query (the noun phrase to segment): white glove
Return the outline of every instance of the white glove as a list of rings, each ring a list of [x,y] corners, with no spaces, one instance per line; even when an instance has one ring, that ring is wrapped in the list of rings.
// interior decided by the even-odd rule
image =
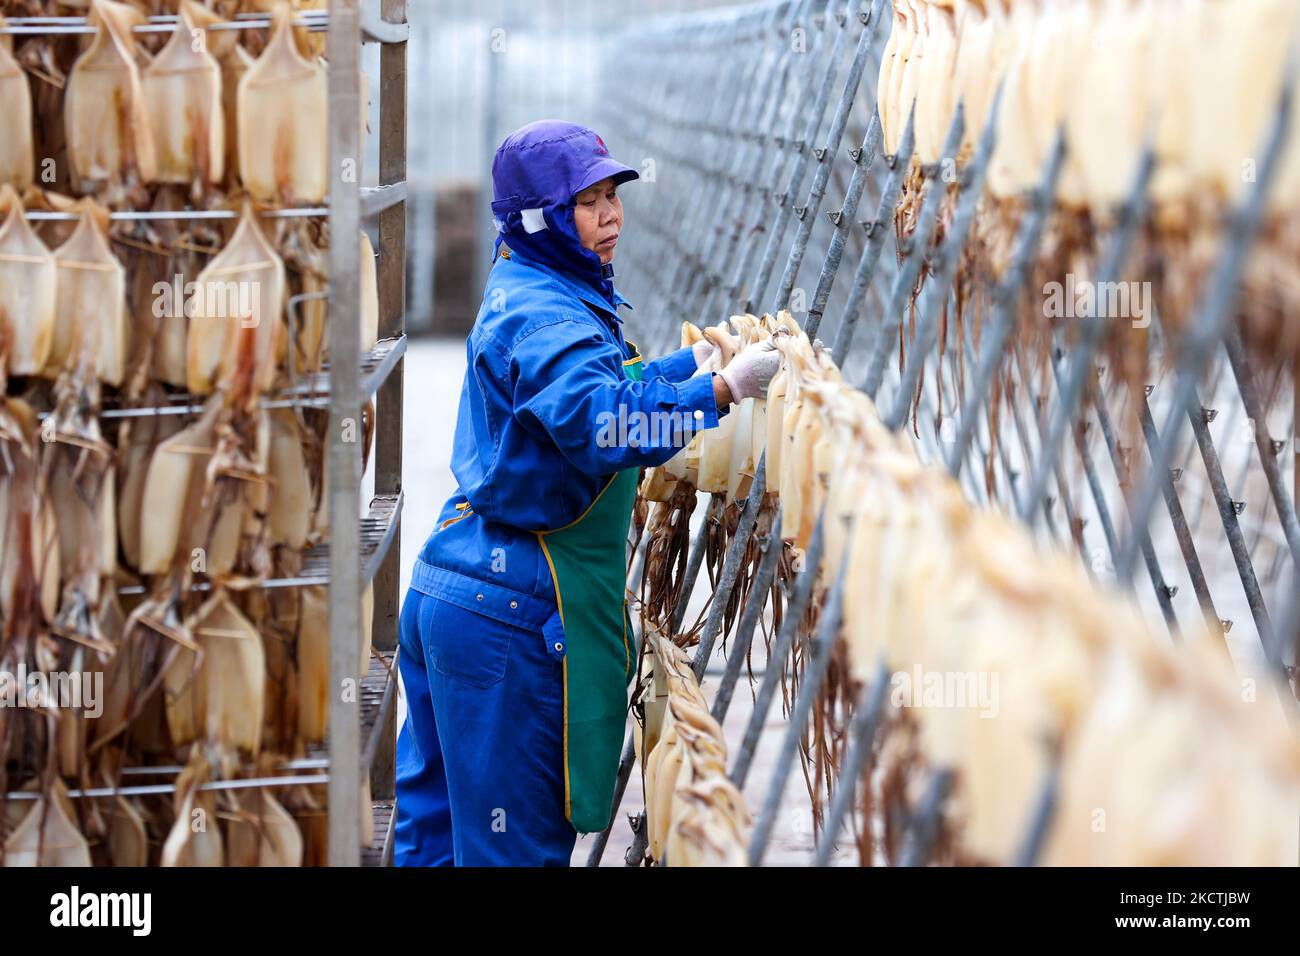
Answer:
[[[773,339],[769,337],[748,346],[741,351],[718,373],[725,381],[731,393],[733,403],[739,403],[745,399],[765,397],[769,382],[780,368],[781,354],[775,346]]]
[[[717,346],[705,339],[701,339],[691,345],[697,369],[702,368],[711,357],[718,351]]]

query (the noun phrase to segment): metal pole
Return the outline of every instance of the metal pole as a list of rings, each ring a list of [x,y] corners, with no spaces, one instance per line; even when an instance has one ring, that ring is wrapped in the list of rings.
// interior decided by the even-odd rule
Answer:
[[[874,344],[862,390],[874,400],[882,380],[886,361],[892,355],[894,343],[901,325],[905,304],[911,295],[934,235],[939,210],[946,190],[936,181],[940,164],[923,169],[926,191],[917,226],[905,242],[906,254],[903,264],[894,282],[889,302],[883,315]],[[964,107],[959,105],[950,123],[943,147],[943,156],[956,156],[964,130]]]
[[[862,688],[848,729],[849,743],[839,778],[833,792],[831,805],[817,846],[814,865],[827,867],[844,820],[855,801],[857,785],[873,755],[875,738],[879,728],[888,685],[888,665],[882,657],[871,682]]]
[[[384,45],[380,52],[380,118],[379,181],[382,186],[406,181],[406,140],[407,44],[403,42]],[[379,247],[378,282],[380,339],[405,335],[406,202],[387,207],[379,216]],[[404,365],[401,361],[387,377],[376,398],[375,472],[374,487],[376,496],[398,496],[401,492],[403,423]],[[394,537],[373,582],[372,644],[379,651],[397,651],[400,603],[401,515],[395,517]],[[372,798],[379,800],[393,797],[396,723],[394,707],[389,713],[377,756],[370,766]],[[407,19],[407,0],[385,0],[380,13],[386,22],[405,23]]]
[[[760,866],[765,854],[791,768],[799,748],[805,727],[830,665],[833,649],[838,640],[843,608],[847,555],[841,553],[835,580],[827,603],[818,621],[817,633],[812,642],[812,659],[804,670],[798,693],[777,754],[776,762],[749,846],[748,857],[750,866]],[[816,574],[810,569],[804,573]]]
[[[328,861],[331,866],[359,866],[360,857],[360,739],[357,652],[360,623],[361,576],[359,542],[362,429],[359,384],[360,331],[357,319],[361,309],[357,252],[360,218],[358,171],[360,167],[359,13],[357,0],[330,0],[328,35],[330,229],[328,309],[331,387],[328,465],[330,472],[330,668],[329,745],[330,752]]]
[[[861,222],[867,231],[867,240],[859,259],[853,285],[843,311],[843,318],[831,353],[836,365],[842,365],[847,354],[866,294],[873,280],[902,186],[910,166],[914,143],[914,110],[910,113],[896,154],[885,159],[890,171],[881,193],[875,218]]]
[[[798,576],[776,641],[771,652],[754,708],[729,777],[737,787],[743,790],[764,724],[797,632],[811,596],[822,556],[824,511],[818,517],[807,552],[804,569]]]
[[[884,18],[885,0],[875,0],[870,12],[858,15],[863,26],[841,95],[831,122],[825,145],[813,151],[818,166],[805,204],[792,210],[800,222],[776,295],[775,309],[779,310],[787,307],[829,179],[833,160],[840,146],[851,108],[856,98],[868,57]],[[828,66],[825,93],[829,93],[829,81],[832,74]],[[805,152],[800,160],[801,166],[806,166],[809,154]],[[851,2],[846,6],[846,19],[855,4]],[[773,244],[779,240],[779,230],[772,233]],[[754,297],[761,296],[762,288],[756,287]],[[837,39],[837,47],[844,34],[845,26]],[[802,170],[797,180],[802,181]],[[817,132],[813,129],[809,139]]]
[[[1071,363],[1068,374],[1058,384],[1059,398],[1052,415],[1041,454],[1031,470],[1028,491],[1018,510],[1020,518],[1031,525],[1038,512],[1052,466],[1059,454],[1060,444],[1066,430],[1073,421],[1093,366],[1093,357],[1102,340],[1109,316],[1099,314],[1083,319],[1079,339],[1070,347]],[[1134,183],[1117,216],[1117,222],[1099,269],[1098,288],[1108,288],[1120,277],[1139,226],[1145,219],[1148,202],[1148,186],[1154,170],[1154,154],[1149,147],[1143,150]]]
[[[1017,233],[1011,264],[993,294],[993,318],[982,342],[974,383],[962,408],[958,424],[958,431],[948,463],[949,472],[955,477],[959,475],[968,449],[977,427],[978,418],[996,372],[1004,356],[1005,345],[1014,328],[1016,300],[1024,284],[1049,214],[1064,162],[1065,146],[1063,131],[1058,130],[1038,187],[1031,195],[1026,215]]]
[[[1244,206],[1229,215],[1223,251],[1209,280],[1206,294],[1183,337],[1178,361],[1179,375],[1174,388],[1174,396],[1164,427],[1158,429],[1161,439],[1133,510],[1133,529],[1122,547],[1116,570],[1120,580],[1130,580],[1144,531],[1151,515],[1180,437],[1183,416],[1196,414],[1199,406],[1195,402],[1197,382],[1211,356],[1222,340],[1239,292],[1239,281],[1245,265],[1245,259],[1263,218],[1268,193],[1289,131],[1296,64],[1294,60],[1288,65],[1274,120],[1264,146],[1257,180]]]

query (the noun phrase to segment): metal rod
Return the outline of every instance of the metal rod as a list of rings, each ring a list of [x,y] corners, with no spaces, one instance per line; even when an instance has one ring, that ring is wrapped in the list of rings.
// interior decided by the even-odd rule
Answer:
[[[635,761],[635,748],[634,739],[637,729],[634,723],[628,733],[620,760],[613,800],[613,807],[610,825],[596,835],[585,865],[590,868],[599,866],[609,839],[615,817],[621,804]],[[640,865],[640,856],[633,864],[630,859],[631,849],[629,847],[627,865]],[[644,830],[644,810],[641,815],[641,830]]]
[[[184,209],[180,210],[126,210],[109,212],[109,220],[115,222],[161,221],[205,221],[238,219],[242,211],[237,209],[213,209],[205,210]],[[373,216],[406,200],[408,184],[404,181],[373,187],[361,187],[361,216]],[[326,217],[330,213],[328,197],[324,205],[259,210],[258,215],[267,219],[280,219]],[[81,213],[33,210],[24,213],[25,217],[30,222],[47,221],[74,222],[80,221]]]
[[[97,35],[100,27],[90,24],[85,17],[52,17],[48,18],[15,18],[7,21],[7,25],[0,28],[0,35]],[[204,31],[222,32],[255,29],[270,29],[274,24],[268,16],[255,19],[239,19],[214,23],[203,27]],[[135,25],[130,28],[132,33],[142,35],[165,33],[173,33],[178,29],[177,17],[164,15],[150,18],[149,22]],[[315,32],[325,31],[328,24],[326,16],[311,16],[300,14],[291,21],[292,26]]]
[[[1179,627],[1172,601],[1177,589],[1168,585],[1149,532],[1143,531],[1142,552],[1158,605],[1172,636],[1178,640]],[[1126,493],[1130,485],[1129,470],[1104,403],[1097,399],[1093,405],[1108,453],[1122,490]],[[1108,506],[1099,484],[1089,481],[1097,511],[1105,514],[1104,523],[1113,528],[1113,521],[1108,512]],[[1086,468],[1091,468],[1090,454],[1085,443],[1076,439],[1077,446]],[[1053,361],[1053,372],[1059,387],[1062,376],[1059,366]],[[1122,499],[1123,506],[1128,507],[1128,499],[1126,495]],[[1112,549],[1112,560],[1116,560],[1116,553]]]
[[[1053,200],[1064,164],[1065,144],[1063,131],[1058,129],[1038,186],[1030,196],[1027,212],[1018,229],[1010,265],[993,293],[993,318],[983,338],[974,382],[963,405],[958,422],[958,431],[948,463],[949,474],[958,477],[975,432],[983,403],[1005,353],[1005,346],[1015,324],[1015,303],[1023,287],[1048,217],[1053,207]]]
[[[816,337],[843,255],[844,248],[868,177],[868,172],[879,150],[883,135],[878,112],[873,112],[861,146],[849,152],[854,168],[844,201],[838,211],[828,213],[834,232],[805,323],[805,331],[811,340]]]
[[[894,210],[911,162],[915,138],[914,126],[915,114],[913,110],[908,119],[896,155],[886,158],[890,173],[882,190],[875,218],[861,223],[867,229],[867,240],[858,262],[853,285],[843,311],[843,317],[832,350],[832,357],[837,365],[842,365],[849,349],[867,291],[873,280],[886,237],[889,233]]]
[[[1176,539],[1186,564],[1193,589],[1211,632],[1223,636],[1223,623],[1215,607],[1198,553],[1177,492],[1177,481],[1172,472],[1163,486],[1163,491]],[[1141,427],[1149,450],[1153,454],[1159,440],[1145,393],[1140,400]],[[1101,397],[1095,394],[1093,400],[1095,406],[1103,406]]]
[[[293,775],[214,781],[198,785],[195,789],[202,791],[223,791],[277,787],[327,784],[331,778],[328,772],[308,775]],[[136,796],[165,795],[175,793],[177,786],[173,783],[163,784],[147,784],[116,787],[83,788],[66,790],[66,796],[73,799]],[[41,796],[40,792],[17,791],[6,794],[6,800],[39,800]]]
[[[755,629],[765,607],[784,545],[780,533],[781,510],[779,505],[774,514],[771,532],[761,547],[763,552],[751,591],[742,607],[736,635],[729,650],[726,669],[715,694],[711,714],[721,725],[729,709],[741,669],[748,654]]]
[[[766,487],[765,450],[756,468],[750,491],[742,510],[736,532],[728,547],[719,581],[715,587],[712,601],[692,666],[697,681],[701,679],[712,653],[715,640],[721,630],[725,613],[735,586],[743,559],[753,534]]]
[[[361,406],[358,369],[360,350],[360,287],[356,250],[348,239],[360,231],[360,200],[356,177],[344,173],[359,166],[360,89],[359,74],[360,37],[358,0],[330,0],[328,37],[330,118],[329,131],[329,162],[332,182],[329,224],[334,241],[329,250],[328,336],[332,364],[327,468],[330,472],[330,528],[334,546],[330,550],[330,681],[329,734],[331,773],[328,789],[329,811],[329,865],[357,867],[360,861],[361,760],[358,694],[343,693],[341,689],[356,684],[356,640],[360,631],[361,566],[359,548],[351,546],[360,539],[359,502],[361,471]]]
[[[1217,452],[1209,432],[1208,423],[1213,417],[1212,410],[1201,407],[1198,392],[1193,388],[1193,398],[1197,405],[1194,411],[1189,409],[1188,414],[1194,437],[1200,452],[1216,507],[1218,511],[1233,560],[1247,600],[1247,604],[1266,652],[1272,644],[1272,627],[1262,593],[1238,519],[1237,504],[1231,497]]]
[[[1252,431],[1273,502],[1278,514],[1282,532],[1295,565],[1300,567],[1300,524],[1297,520],[1296,508],[1291,489],[1286,488],[1277,457],[1283,443],[1274,441],[1268,431],[1267,414],[1241,340],[1240,331],[1234,327],[1229,327],[1223,340],[1229,359],[1229,363],[1247,414],[1253,426]]]
[[[833,791],[831,805],[817,846],[814,866],[828,866],[837,839],[849,810],[855,804],[856,788],[873,754],[876,735],[879,729],[888,686],[888,667],[882,655],[873,679],[861,689],[848,730],[849,743],[839,778]]]
[[[922,168],[926,191],[916,228],[906,241],[906,255],[892,288],[891,295],[876,336],[862,390],[874,399],[883,378],[885,364],[892,352],[902,320],[905,305],[910,298],[931,243],[938,220],[938,213],[947,190],[936,181],[941,163]],[[964,130],[964,106],[959,105],[949,125],[942,152],[944,156],[956,156]]]
[[[983,187],[996,138],[996,125],[1001,99],[1000,85],[988,115],[974,158],[964,171],[959,187],[961,192],[954,220],[941,247],[935,251],[931,267],[933,272],[920,323],[900,381],[893,408],[883,420],[891,430],[897,430],[905,420],[923,366],[937,337],[939,313],[946,303],[975,215],[977,204],[983,192]],[[958,145],[965,127],[964,104],[959,102],[952,126],[957,129]]]
[[[1017,434],[1020,440],[1025,461],[1033,460],[1033,439],[1041,443],[1046,426],[1043,420],[1044,401],[1035,392],[1032,377],[1026,369],[1023,355],[1018,342],[1012,342],[1012,351],[1016,362],[1018,375],[1017,388],[1007,396]],[[1024,422],[1021,404],[1016,398],[1023,393],[1033,416],[1034,428],[1032,433]],[[1053,537],[1057,536],[1055,517],[1049,508],[1044,514],[1049,532]],[[1014,500],[1020,486],[1017,475],[1008,485],[1008,490]],[[1009,466],[1009,462],[1004,462],[1004,466]]]
[[[786,146],[796,153],[806,149],[820,123],[820,111],[812,122],[812,131],[805,140],[799,138],[799,119],[810,114],[810,102],[815,96],[816,67],[824,40],[821,31],[815,37],[813,50],[802,54],[804,73],[793,107],[790,111],[784,133],[774,140],[777,147],[771,158],[771,168],[761,182],[766,184],[762,191],[762,197],[771,200],[777,207],[776,222],[783,222],[782,211],[790,197],[789,192],[779,192],[781,173],[787,163]],[[750,311],[751,306],[746,303],[756,303],[761,298],[745,285],[747,279],[753,285],[758,280],[749,278],[754,269],[754,256],[760,252],[760,243],[754,241],[747,244],[742,255],[736,258],[736,264],[730,286],[726,289],[731,301],[742,302],[742,311]],[[764,211],[761,206],[753,227],[755,231],[766,231]],[[705,300],[705,313],[710,312],[710,304],[724,290],[717,288]],[[827,69],[834,69],[833,59]],[[760,261],[759,274],[763,271]],[[790,180],[798,188],[791,175]]]
[[[1133,529],[1122,546],[1116,570],[1121,581],[1130,580],[1144,530],[1152,513],[1181,434],[1182,417],[1197,415],[1199,404],[1195,402],[1196,384],[1215,349],[1221,342],[1239,293],[1239,284],[1247,254],[1262,221],[1268,194],[1289,131],[1296,61],[1288,64],[1274,120],[1266,139],[1256,181],[1244,206],[1229,214],[1223,250],[1208,281],[1207,293],[1181,338],[1174,395],[1164,426],[1159,429],[1161,439],[1133,508]]]
[[[1032,813],[1030,826],[1020,849],[1015,858],[1015,865],[1021,867],[1029,867],[1037,865],[1057,808],[1060,778],[1060,763],[1059,746],[1054,745],[1050,749],[1047,768],[1043,776],[1043,781]]]
[[[843,609],[847,554],[840,554],[838,564],[838,570],[826,605],[819,617],[816,636],[812,640],[812,658],[803,670],[798,693],[776,756],[776,762],[752,836],[748,851],[749,866],[760,866],[766,851],[788,778],[798,752],[807,723],[831,662],[833,648],[838,640]],[[814,568],[806,568],[804,574],[817,574]]]
[[[1052,468],[1059,455],[1061,443],[1066,430],[1074,420],[1086,385],[1094,367],[1093,358],[1101,343],[1108,321],[1114,317],[1105,315],[1105,309],[1098,309],[1096,314],[1083,319],[1079,339],[1070,347],[1071,365],[1063,381],[1058,381],[1058,401],[1054,407],[1041,454],[1031,469],[1027,492],[1018,510],[1020,519],[1032,525],[1040,506]],[[1147,146],[1142,152],[1134,182],[1117,215],[1117,222],[1098,270],[1098,288],[1110,288],[1118,279],[1126,262],[1138,228],[1144,221],[1149,200],[1148,189],[1155,163],[1153,150]]]
[[[937,838],[943,807],[953,783],[953,772],[946,768],[938,768],[932,773],[929,784],[909,830],[909,839],[901,865],[908,867],[915,867],[924,865],[930,854],[934,840]]]
[[[743,216],[746,200],[760,171],[763,153],[758,141],[762,134],[751,131],[770,129],[770,121],[764,122],[763,111],[775,108],[779,97],[770,96],[773,86],[779,83],[782,90],[793,58],[788,53],[786,31],[793,28],[805,4],[791,4],[786,27],[773,30],[778,64],[770,64],[756,83],[752,72],[742,79],[740,88],[754,93],[751,101],[732,111],[738,125],[730,128],[727,136],[718,138],[718,161],[714,168],[716,174],[723,174],[723,189],[712,188],[711,177],[701,176],[688,208],[686,236],[707,235],[698,255],[685,254],[680,257],[670,288],[682,288],[682,318],[692,317],[698,282],[700,293],[706,293],[722,279],[713,265],[717,248],[727,229],[727,223]],[[740,175],[746,143],[753,143],[752,167],[747,175]],[[761,57],[745,58],[756,72],[764,63]],[[728,173],[725,159],[729,154],[734,157],[734,170]],[[734,197],[741,204],[736,214],[728,215]],[[720,107],[726,108],[726,95],[717,98]],[[747,127],[739,126],[741,121],[747,121]]]
[[[824,511],[818,516],[806,555],[805,564],[797,579],[776,641],[773,646],[752,713],[729,777],[737,787],[743,790],[766,718],[784,670],[784,663],[793,645],[796,634],[811,596],[822,554],[824,537],[823,529]]]
[[[814,152],[818,165],[808,196],[803,206],[793,210],[799,222],[795,240],[790,249],[785,268],[778,285],[774,309],[779,310],[787,307],[829,179],[833,159],[839,148],[852,106],[856,98],[868,56],[885,16],[886,0],[875,0],[869,13],[860,15],[863,27],[827,136],[825,145]],[[771,236],[774,261],[776,244],[780,241],[782,230],[774,230]],[[762,295],[765,280],[753,293],[755,300]],[[856,3],[850,1],[846,6],[846,17]],[[806,165],[809,153],[801,155],[800,163]],[[831,71],[828,66],[827,94]],[[796,181],[802,182],[802,168]],[[837,49],[843,34],[837,37]],[[808,138],[815,136],[815,128]],[[792,188],[796,182],[792,176]]]
[[[677,602],[671,615],[669,628],[672,633],[679,633],[683,624],[687,608],[695,583],[698,578],[707,544],[708,530],[708,517],[706,514],[692,543]]]

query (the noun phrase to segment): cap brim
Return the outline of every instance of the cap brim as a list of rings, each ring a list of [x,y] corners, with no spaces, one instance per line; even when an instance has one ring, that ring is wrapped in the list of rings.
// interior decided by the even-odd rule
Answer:
[[[604,179],[612,177],[616,184],[638,179],[640,174],[634,169],[611,159],[607,158],[600,160],[588,169],[580,183],[574,191],[574,195]]]

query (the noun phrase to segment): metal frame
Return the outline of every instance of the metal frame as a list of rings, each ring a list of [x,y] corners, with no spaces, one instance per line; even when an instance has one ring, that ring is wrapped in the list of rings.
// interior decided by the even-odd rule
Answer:
[[[379,343],[367,353],[360,352],[360,281],[354,244],[344,241],[332,242],[328,258],[329,286],[327,304],[330,363],[323,371],[262,402],[264,407],[316,407],[330,410],[330,433],[326,464],[329,471],[331,543],[312,549],[297,577],[264,580],[263,588],[329,585],[331,686],[353,691],[331,695],[326,755],[285,762],[278,770],[291,774],[211,782],[200,789],[235,789],[315,783],[328,785],[329,865],[359,865],[362,774],[370,777],[378,847],[365,852],[366,861],[382,865],[390,859],[389,827],[394,783],[396,668],[402,453],[403,362],[406,350],[405,321],[406,82],[407,0],[330,0],[329,10],[303,14],[294,24],[327,33],[329,69],[329,165],[334,172],[327,206],[266,210],[267,217],[329,216],[331,237],[358,235],[364,218],[378,216]],[[363,187],[343,170],[361,168],[359,52],[363,41],[381,44],[379,186]],[[365,516],[360,514],[362,404],[373,395],[376,399],[374,497]],[[0,34],[95,34],[84,17],[11,18]],[[362,589],[374,580],[371,668],[363,679],[355,673]],[[181,395],[166,406],[109,408],[101,413],[104,418],[198,413],[202,406]],[[225,210],[113,212],[113,220],[236,218],[238,212]],[[70,797],[169,793],[175,788],[171,782],[71,791]],[[244,15],[209,29],[266,29],[272,24],[264,15]],[[176,17],[160,16],[137,28],[136,32],[172,32]],[[131,776],[174,776],[181,767],[127,767]],[[75,220],[75,214],[34,211],[32,220]],[[120,588],[122,594],[143,593],[142,586]],[[6,798],[25,799],[34,795],[11,793]],[[318,771],[306,777],[291,772]]]
[[[361,592],[374,575],[373,648],[393,661],[397,645],[402,447],[403,361],[400,353],[377,383],[375,426],[375,502],[390,505],[382,544],[363,565],[363,529],[358,507],[363,466],[359,443],[363,390],[357,316],[360,310],[359,274],[350,243],[336,240],[359,232],[363,211],[379,215],[378,278],[380,339],[403,339],[405,302],[406,95],[407,0],[369,0],[364,11],[359,0],[331,0],[327,17],[330,96],[329,162],[332,173],[329,208],[332,242],[329,259],[329,443],[331,547],[329,552],[330,680],[334,688],[356,687],[356,642],[361,626]],[[391,802],[394,787],[395,707],[382,707],[371,743],[361,750],[361,693],[331,695],[329,718],[329,866],[359,866],[362,855],[360,840],[362,774],[369,775],[371,798],[382,803]],[[360,183],[343,170],[361,168],[359,60],[363,22],[367,25],[366,37],[382,43],[379,87],[380,185],[375,191],[386,199],[364,211]],[[390,663],[383,678],[390,698],[396,670]],[[390,814],[384,814],[385,830],[380,841],[387,846]],[[338,546],[355,540],[357,547]],[[379,4],[378,18],[370,7]]]
[[[379,337],[405,339],[406,289],[407,68],[407,0],[381,0],[379,15],[385,27],[382,32],[367,26],[383,44],[380,52],[379,187],[400,190],[403,200],[378,212],[379,243],[378,250]],[[404,363],[397,363],[377,392],[374,487],[376,497],[402,497],[404,373]],[[380,652],[397,656],[400,599],[400,507],[393,523],[393,542],[374,574],[373,646]],[[391,803],[395,797],[396,709],[394,705],[378,724],[380,744],[369,762],[372,800]],[[381,863],[391,860],[391,813],[387,818],[389,826],[382,843]],[[390,676],[389,687],[395,691],[396,679]],[[364,16],[363,27],[372,18]]]
[[[887,2],[786,1],[656,21],[611,43],[606,124],[631,152],[657,159],[659,181],[627,190],[626,259],[638,265],[622,283],[637,306],[638,337],[656,351],[675,349],[679,321],[714,324],[732,311],[773,311],[790,306],[808,278],[805,329],[811,336],[835,319],[834,358],[880,405],[886,425],[898,430],[916,407],[922,457],[946,468],[975,502],[1004,508],[1080,553],[1097,576],[1132,589],[1139,557],[1152,584],[1149,609],[1163,617],[1176,641],[1179,614],[1194,610],[1225,635],[1223,578],[1217,603],[1201,556],[1226,542],[1268,667],[1285,675],[1300,643],[1300,528],[1295,517],[1300,465],[1289,488],[1279,458],[1286,446],[1268,431],[1267,409],[1232,320],[1238,282],[1290,124],[1293,65],[1284,83],[1250,196],[1230,215],[1216,269],[1203,283],[1194,320],[1173,342],[1176,362],[1171,384],[1153,375],[1139,395],[1127,394],[1096,364],[1103,324],[1091,320],[1070,340],[1057,329],[1049,367],[1034,373],[1013,336],[1021,300],[1051,212],[1066,149],[1059,135],[1026,202],[1008,267],[992,290],[979,344],[938,323],[954,292],[953,285],[997,134],[990,117],[955,185],[955,215],[936,244],[936,222],[951,189],[938,167],[921,169],[916,226],[894,257],[882,255],[914,149],[910,119],[897,156],[883,156],[873,83],[892,8]],[[750,863],[762,863],[781,794],[830,659],[845,581],[836,573],[816,635],[801,635],[799,621],[822,559],[820,520],[803,569],[796,578],[730,778],[743,788],[768,711],[796,646],[803,670],[773,775],[766,783],[749,852]],[[825,866],[873,753],[890,665],[884,660],[853,706],[843,763],[813,861]],[[722,721],[766,600],[780,548],[779,510],[748,599],[743,604],[712,714]],[[693,663],[699,677],[711,659],[765,485],[762,461],[719,576]],[[1152,160],[1145,154],[1128,197],[1099,241],[1099,278],[1127,278],[1129,250],[1145,219]],[[1253,421],[1253,449],[1231,481],[1224,472],[1197,386],[1209,382],[1215,403],[1229,401]],[[925,863],[952,780],[938,767],[914,813],[902,863]],[[1058,783],[1054,744],[1038,801],[1025,808],[1025,836],[1015,862],[1033,864],[1049,829]],[[917,278],[925,275],[915,331],[901,369],[891,360]],[[669,623],[679,630],[702,562],[704,527],[692,544],[681,596]],[[1253,543],[1241,528],[1244,483],[1262,473],[1268,498],[1256,505]],[[1125,447],[1114,422],[1127,401],[1142,426],[1141,447]],[[643,814],[635,816],[628,865],[642,863],[646,833]],[[955,157],[965,126],[959,103],[942,154]],[[817,215],[829,187],[838,187],[844,202],[824,220]],[[1265,539],[1275,548],[1271,567],[1256,570],[1252,552]],[[1207,489],[1224,537],[1199,521]],[[616,813],[633,763],[629,735],[616,794]],[[866,342],[852,348],[869,299],[875,302]],[[788,254],[774,298],[766,293],[781,248]],[[849,283],[835,281],[845,257],[858,256]],[[601,862],[609,831],[597,837],[587,864]],[[1161,498],[1170,521],[1168,529],[1151,523]],[[802,52],[788,42],[795,27],[810,39]],[[1296,442],[1300,395],[1297,387],[1289,439]],[[698,98],[703,81],[714,92],[702,116]],[[1264,599],[1271,586],[1282,605],[1271,616]],[[861,202],[877,211],[854,229]],[[1188,472],[1197,449],[1205,478]],[[799,224],[793,242],[784,239],[792,214]],[[826,250],[819,266],[806,255],[810,247]],[[930,383],[945,383],[944,410]],[[801,205],[808,165],[817,169]],[[1193,442],[1181,438],[1184,419],[1192,424]],[[840,155],[843,135],[860,144]],[[946,438],[939,418],[956,421]]]

